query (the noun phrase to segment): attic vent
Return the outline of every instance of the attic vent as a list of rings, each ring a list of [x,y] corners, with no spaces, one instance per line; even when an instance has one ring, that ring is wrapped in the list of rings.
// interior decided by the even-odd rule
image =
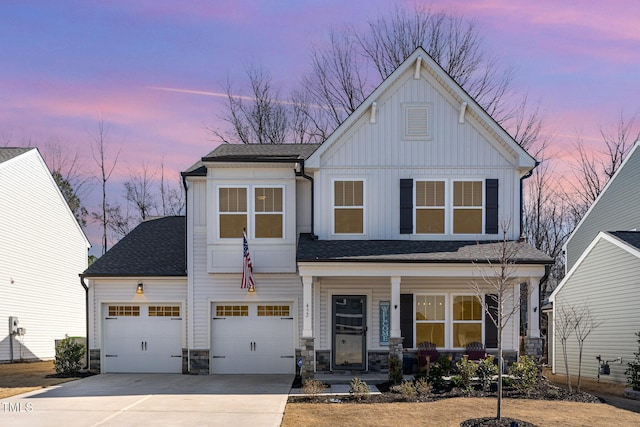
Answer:
[[[428,104],[405,104],[403,109],[404,111],[404,139],[413,140],[418,140],[431,139],[431,106]]]

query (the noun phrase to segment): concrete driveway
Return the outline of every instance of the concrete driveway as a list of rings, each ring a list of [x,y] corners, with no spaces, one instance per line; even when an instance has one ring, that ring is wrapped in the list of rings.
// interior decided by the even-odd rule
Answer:
[[[103,374],[0,400],[0,425],[13,426],[149,426],[153,425],[166,426],[280,426],[293,376],[287,375],[214,375],[197,376],[173,374]]]

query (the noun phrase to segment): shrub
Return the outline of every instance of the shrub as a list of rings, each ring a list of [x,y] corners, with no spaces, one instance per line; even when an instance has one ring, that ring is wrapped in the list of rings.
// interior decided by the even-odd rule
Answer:
[[[635,360],[631,362],[628,362],[628,367],[625,373],[627,376],[627,383],[631,386],[634,391],[640,391],[640,332],[636,332],[636,336],[638,337],[639,351],[635,353]]]
[[[418,393],[415,386],[414,386],[413,382],[409,381],[403,381],[399,384],[390,388],[393,393],[397,393],[408,399],[414,398]]]
[[[440,389],[444,387],[445,383],[443,377],[445,373],[439,363],[431,365],[428,375],[428,382],[435,388]]]
[[[460,385],[463,390],[469,395],[473,389],[472,384],[472,380],[476,373],[478,368],[477,364],[473,362],[468,360],[466,357],[456,363],[456,367],[460,378]]]
[[[494,364],[494,360],[493,356],[489,356],[479,361],[477,369],[477,375],[482,385],[483,391],[488,391],[494,376],[498,374],[498,367]]]
[[[303,383],[301,390],[302,393],[307,394],[316,395],[321,393],[325,391],[326,385],[322,381],[313,379],[306,379]]]
[[[423,396],[429,395],[430,394],[432,390],[432,386],[428,381],[426,378],[420,378],[415,381],[414,387],[418,395]]]
[[[539,369],[533,356],[521,356],[519,362],[514,363],[510,370],[510,374],[515,378],[515,386],[520,392],[527,393],[533,389],[537,383],[538,379]]]
[[[63,375],[72,375],[78,373],[82,366],[81,362],[85,352],[85,346],[67,335],[65,335],[65,338],[58,343],[55,348],[56,352],[54,364],[56,373]]]
[[[391,356],[389,359],[389,381],[394,384],[401,384],[403,377],[402,368],[402,364],[400,360],[397,356]]]
[[[443,374],[449,376],[451,372],[453,366],[453,362],[452,361],[449,357],[442,355],[440,355],[437,361],[437,363],[441,369]]]
[[[355,377],[351,380],[350,384],[350,388],[349,392],[350,394],[363,395],[367,395],[370,393],[369,388],[366,382],[359,379],[359,378]]]

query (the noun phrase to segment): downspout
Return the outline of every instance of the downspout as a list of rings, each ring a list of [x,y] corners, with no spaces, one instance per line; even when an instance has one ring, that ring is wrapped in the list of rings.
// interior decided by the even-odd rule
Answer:
[[[189,284],[188,261],[188,227],[187,223],[188,219],[187,213],[188,207],[188,183],[186,175],[182,174],[182,182],[185,193],[185,230],[186,230],[184,238],[185,240],[185,261],[188,265],[185,265],[185,271],[187,274],[187,284]],[[187,336],[186,342],[187,352],[187,373],[190,373],[191,370],[189,344],[189,317],[191,313],[187,311],[187,332],[186,330]],[[187,310],[190,303],[187,300]],[[191,297],[191,301],[193,301],[193,294]]]
[[[80,280],[81,284],[85,291],[85,316],[86,338],[86,363],[85,368],[88,372],[90,369],[90,353],[89,346],[90,348],[89,325],[89,296],[88,292],[89,288],[84,281],[84,275],[80,274]]]
[[[304,160],[301,160],[299,164],[300,164],[300,171],[295,172],[296,176],[300,176],[310,181],[311,187],[311,236],[312,240],[317,240],[318,236],[315,235],[314,230],[314,214],[315,210],[314,206],[315,202],[314,191],[314,179],[310,176],[305,173],[304,164]]]
[[[520,225],[519,236],[523,238],[523,229],[524,213],[524,209],[523,186],[523,181],[531,177],[535,168],[540,165],[540,161],[536,161],[534,167],[523,176],[520,179]]]

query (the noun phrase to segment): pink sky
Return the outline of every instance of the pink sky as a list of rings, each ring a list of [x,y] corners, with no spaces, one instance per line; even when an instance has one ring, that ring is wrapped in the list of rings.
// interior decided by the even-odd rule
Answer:
[[[308,66],[310,43],[323,41],[329,29],[350,25],[365,31],[364,20],[390,8],[390,2],[382,0],[321,1],[301,0],[266,1],[248,0],[174,2],[170,0],[87,2],[78,0],[4,1],[0,3],[0,145],[59,143],[80,154],[88,170],[94,167],[87,144],[97,133],[97,122],[101,118],[109,125],[108,143],[123,150],[117,172],[120,180],[144,162],[152,167],[164,160],[166,170],[178,174],[216,146],[216,140],[205,128],[219,126],[224,99],[209,94],[222,92],[220,84],[229,76],[240,85],[247,65],[261,64],[271,71],[275,85],[290,89]],[[472,0],[455,2],[431,1],[432,9],[450,11],[473,19],[484,36],[485,44],[504,64],[515,68],[515,87],[540,103],[547,116],[547,129],[559,158],[569,159],[571,144],[580,136],[587,142],[599,142],[599,127],[612,128],[622,112],[627,118],[639,113],[640,33],[637,29],[640,3],[634,0],[585,1],[579,0]],[[98,189],[85,196],[88,210],[96,210]],[[100,244],[94,231],[87,230],[92,244]],[[182,89],[186,91],[165,91],[156,88]],[[115,199],[122,189],[113,188]]]

